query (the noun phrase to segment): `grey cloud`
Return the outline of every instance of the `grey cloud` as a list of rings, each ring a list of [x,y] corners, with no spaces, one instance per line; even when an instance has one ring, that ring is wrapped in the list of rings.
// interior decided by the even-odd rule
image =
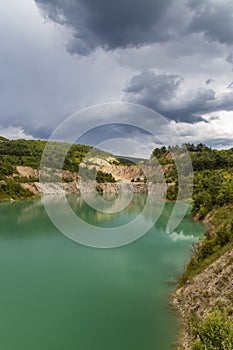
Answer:
[[[226,61],[230,63],[231,64],[233,64],[233,53],[231,53],[227,55]]]
[[[203,0],[144,0],[122,0],[118,1],[108,0],[39,0],[35,1],[49,21],[44,21],[32,1],[25,0],[21,2],[9,1],[0,3],[0,37],[1,41],[0,54],[1,79],[0,94],[0,124],[3,131],[10,126],[18,130],[22,127],[26,135],[45,138],[71,113],[91,105],[111,101],[119,101],[122,97],[122,89],[125,81],[129,81],[124,93],[125,100],[144,104],[157,110],[172,120],[193,122],[202,120],[202,114],[223,109],[231,111],[233,98],[229,77],[229,64],[233,67],[232,47],[218,43],[223,20],[216,21],[216,29],[209,19],[214,14],[208,13],[208,9],[217,9],[217,1]],[[229,1],[219,0],[223,8],[218,10],[218,15],[228,19],[231,7]],[[64,47],[64,41],[68,46],[68,51],[87,55],[80,60],[67,53]],[[218,91],[228,86],[228,93],[217,95],[214,90]],[[225,30],[231,32],[231,24],[226,19]],[[144,68],[156,70],[165,74],[153,74]],[[144,72],[131,80],[132,72]],[[87,56],[90,52],[101,47],[105,50],[97,49],[95,55]],[[228,35],[220,40],[226,43],[230,40]],[[186,124],[185,126],[197,128],[199,124]],[[214,79],[214,84],[205,84],[210,78]],[[145,118],[141,113],[139,117],[143,125]],[[202,19],[201,27],[196,24]],[[205,22],[203,13],[208,17]],[[213,129],[213,137],[217,132]],[[60,23],[57,27],[53,22]],[[113,51],[118,48],[128,48]]]
[[[86,55],[97,47],[101,47],[106,50],[113,50],[117,48],[135,47],[139,47],[143,45],[166,41],[173,38],[182,23],[179,19],[181,15],[180,8],[181,4],[180,0],[175,4],[170,0],[120,0],[116,1],[102,0],[35,0],[44,15],[56,22],[71,28],[73,37],[68,44],[68,50],[73,53],[77,53],[81,55]]]
[[[222,138],[214,138],[209,140],[208,141],[209,145],[212,147],[221,149],[224,148],[232,148],[232,139]]]
[[[232,52],[228,54],[226,58],[226,60],[232,67],[232,72],[233,70],[233,53]]]
[[[124,91],[129,94],[133,93],[133,95],[148,101],[153,100],[153,103],[157,105],[165,100],[166,101],[174,97],[177,89],[182,80],[178,75],[171,75],[161,74],[157,75],[152,71],[146,70],[132,78],[128,86]]]
[[[116,1],[104,0],[35,0],[36,3],[46,17],[57,23],[64,25],[70,28],[72,32],[72,37],[67,44],[67,48],[70,52],[85,56],[98,47],[102,47],[105,50],[114,50],[118,48],[137,47],[157,43],[180,39],[193,33],[203,33],[207,40],[228,44],[233,44],[233,23],[232,19],[233,11],[233,2],[230,0],[214,1],[216,0],[179,0],[175,1],[169,0],[120,0]]]
[[[210,109],[214,110],[212,111],[222,110],[229,111],[233,111],[233,91],[230,91],[232,92],[222,94],[213,101],[213,104],[210,105]]]
[[[207,85],[208,85],[213,82],[214,82],[214,80],[210,78],[211,79],[207,79],[205,83]]]
[[[179,87],[182,82],[182,78],[176,75],[157,74],[153,71],[144,71],[133,77],[124,90],[125,95],[124,98],[127,101],[142,104],[155,110],[172,120],[184,122],[194,123],[200,121],[205,121],[201,114],[222,110],[231,111],[233,110],[233,92],[228,93],[224,93],[219,96],[212,89],[206,88],[198,89],[184,95],[179,93]]]
[[[214,1],[216,0],[189,0],[188,4],[192,11],[192,19],[188,29],[192,32],[202,32],[208,40],[213,41],[217,41],[229,45],[233,44],[233,22],[232,18],[233,14],[233,2],[230,0]]]

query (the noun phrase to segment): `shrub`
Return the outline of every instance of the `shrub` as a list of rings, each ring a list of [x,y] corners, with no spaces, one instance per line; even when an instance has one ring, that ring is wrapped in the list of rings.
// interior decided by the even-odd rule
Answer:
[[[202,320],[194,316],[190,322],[190,328],[191,332],[194,337],[194,342],[191,350],[233,350],[233,327],[232,320],[225,310],[222,312],[217,309],[210,313]]]

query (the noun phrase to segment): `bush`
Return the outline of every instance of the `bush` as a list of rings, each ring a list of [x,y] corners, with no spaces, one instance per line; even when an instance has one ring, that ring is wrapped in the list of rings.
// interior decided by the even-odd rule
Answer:
[[[101,171],[97,171],[96,180],[97,183],[102,183],[109,182],[113,183],[116,182],[115,178],[113,177],[111,173],[104,173]]]
[[[217,309],[207,315],[204,320],[194,317],[190,322],[190,328],[191,332],[195,339],[191,350],[233,350],[233,327],[232,320],[225,310],[222,312]]]

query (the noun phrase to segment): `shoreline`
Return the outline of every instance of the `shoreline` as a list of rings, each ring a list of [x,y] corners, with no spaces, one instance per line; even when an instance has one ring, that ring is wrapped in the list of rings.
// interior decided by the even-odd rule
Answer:
[[[194,319],[200,322],[204,322],[208,316],[217,310],[221,313],[226,309],[232,310],[233,306],[232,289],[233,265],[233,244],[230,240],[229,243],[218,249],[205,261],[203,265],[197,266],[196,271],[193,269],[194,275],[184,281],[180,282],[186,272],[190,267],[193,259],[195,259],[195,250],[193,253],[181,276],[176,289],[171,294],[169,303],[171,307],[176,313],[180,329],[176,343],[175,343],[179,350],[191,350],[196,339],[190,327]],[[191,219],[204,225],[208,228],[203,239],[197,245],[201,248],[210,237],[215,237],[219,227],[214,222],[215,217],[222,208],[212,210],[202,221],[194,217]],[[230,211],[233,209],[230,205],[226,210]],[[231,311],[228,317],[233,318]]]
[[[87,193],[90,192],[97,192],[103,194],[107,193],[112,194],[117,194],[117,192],[122,191],[126,193],[131,192],[141,194],[157,195],[159,199],[164,199],[164,193],[165,189],[164,184],[157,184],[150,182],[146,183],[142,182],[136,182],[123,181],[119,182],[112,182],[95,183],[75,182],[53,182],[49,183],[31,182],[20,183],[21,187],[25,190],[27,190],[28,195],[25,195],[25,197],[18,198],[14,198],[10,197],[8,198],[0,199],[0,202],[11,202],[27,200],[41,198],[42,194],[48,195],[52,195],[64,193],[69,194],[75,194],[79,195],[83,192]]]

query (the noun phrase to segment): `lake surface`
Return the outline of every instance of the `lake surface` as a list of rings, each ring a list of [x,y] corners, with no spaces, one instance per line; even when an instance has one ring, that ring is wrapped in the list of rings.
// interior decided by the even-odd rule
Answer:
[[[176,286],[171,282],[181,273],[190,256],[192,243],[203,236],[205,229],[202,225],[192,222],[187,216],[172,234],[165,233],[166,224],[173,207],[173,203],[167,203],[160,218],[147,234],[131,244],[111,249],[90,248],[73,242],[59,232],[50,221],[40,200],[0,204],[0,220],[1,224],[0,247],[0,349],[7,350],[154,350],[171,350],[177,335],[178,328],[176,316],[168,305],[169,295]],[[100,215],[88,206],[78,197],[71,197],[74,210],[79,212],[82,218],[102,227],[108,227],[130,221],[141,209],[144,199],[143,195],[137,195],[130,205],[122,213]]]

